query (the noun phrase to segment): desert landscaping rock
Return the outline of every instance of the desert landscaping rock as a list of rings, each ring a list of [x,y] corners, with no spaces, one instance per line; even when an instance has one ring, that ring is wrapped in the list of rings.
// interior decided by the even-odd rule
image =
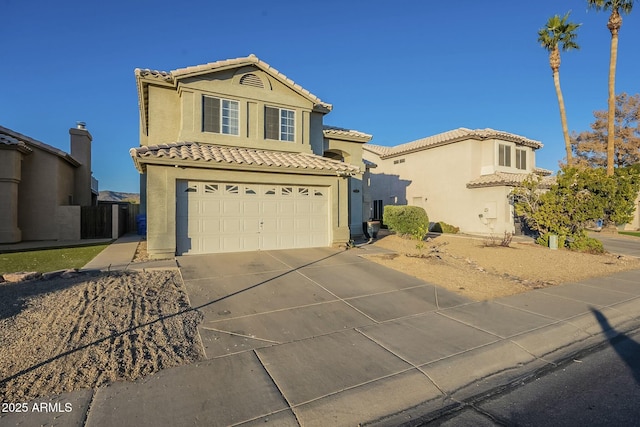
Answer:
[[[177,272],[96,273],[86,274],[73,271],[68,279],[33,280],[18,283],[8,282],[0,284],[0,394],[5,401],[19,401],[86,388],[94,388],[117,380],[133,380],[166,368],[201,360],[204,356],[196,328],[201,319],[201,313],[191,309],[181,280]]]
[[[421,249],[417,247],[417,241],[393,235],[383,235],[373,245],[393,251],[398,255],[383,254],[367,256],[370,260],[405,273],[479,301],[526,292],[532,289],[538,289],[607,275],[622,271],[640,269],[640,259],[609,254],[597,255],[561,250],[553,251],[533,243],[512,242],[509,247],[487,245],[484,240],[467,236],[443,234],[428,241],[424,241]],[[433,255],[435,252],[439,257],[420,255]]]

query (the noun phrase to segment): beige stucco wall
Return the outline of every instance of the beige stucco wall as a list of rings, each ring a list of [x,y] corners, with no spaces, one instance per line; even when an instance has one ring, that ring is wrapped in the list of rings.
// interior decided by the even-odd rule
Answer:
[[[47,152],[36,147],[32,147],[34,152],[24,158],[22,165],[22,180],[19,185],[18,191],[19,215],[19,227],[22,231],[22,240],[58,240],[58,228],[55,221],[57,207],[61,205],[68,205],[74,193],[73,179],[74,175],[74,167],[64,160],[54,154]]]
[[[431,221],[444,221],[460,228],[463,232],[484,234],[514,232],[512,209],[508,199],[510,187],[467,188],[467,183],[485,174],[501,171],[516,173],[526,172],[515,168],[515,152],[512,151],[512,168],[497,166],[498,149],[496,141],[492,140],[479,141],[467,140],[382,160],[377,155],[365,150],[364,158],[379,165],[371,173],[371,199],[382,200],[384,204],[413,205],[423,207],[427,212]],[[527,169],[532,169],[532,150],[527,147]],[[401,159],[403,163],[394,163]]]
[[[180,80],[177,87],[149,84],[148,89],[148,135],[141,131],[141,145],[154,145],[180,141],[197,142],[296,152],[312,152],[311,143],[322,139],[322,128],[317,126],[319,113],[312,111],[314,103],[256,67],[250,66],[239,69],[222,71],[211,74],[187,78]],[[228,135],[202,131],[202,99],[204,95],[239,101],[239,135]],[[295,142],[264,139],[264,110],[265,106],[284,108],[295,111]],[[265,87],[261,88],[239,84],[240,78],[248,72],[261,78]]]
[[[363,184],[363,175],[362,173],[350,178],[349,179],[349,221],[350,233],[352,237],[360,236],[363,234],[362,225],[363,220],[366,220],[364,210],[363,200],[366,188]],[[325,138],[323,145],[322,152],[317,154],[322,155],[328,151],[342,155],[344,162],[358,166],[363,173],[365,168],[362,158],[363,149],[362,148],[362,143],[346,140],[330,138]]]
[[[21,162],[23,154],[17,149],[0,149],[0,243],[12,243],[19,242],[22,237],[21,231],[18,225],[18,186],[21,180]]]
[[[346,179],[341,177],[316,175],[300,175],[285,173],[275,173],[267,170],[255,172],[193,168],[177,168],[154,165],[147,165],[147,231],[148,251],[151,258],[158,259],[174,257],[176,252],[176,190],[177,180],[193,180],[248,183],[263,184],[263,183],[320,186],[327,186],[330,190],[331,216],[330,220],[331,240],[334,245],[349,241],[348,214],[348,205],[340,202],[341,198],[348,190]]]

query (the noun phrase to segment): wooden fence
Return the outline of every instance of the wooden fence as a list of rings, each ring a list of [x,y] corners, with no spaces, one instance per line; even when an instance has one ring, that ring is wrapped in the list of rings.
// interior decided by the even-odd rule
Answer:
[[[81,239],[87,239],[110,238],[115,237],[113,231],[113,206],[118,205],[118,226],[117,235],[118,237],[126,233],[133,233],[137,232],[137,228],[136,217],[139,212],[140,205],[136,204],[122,203],[106,203],[95,206],[85,206],[81,207]]]

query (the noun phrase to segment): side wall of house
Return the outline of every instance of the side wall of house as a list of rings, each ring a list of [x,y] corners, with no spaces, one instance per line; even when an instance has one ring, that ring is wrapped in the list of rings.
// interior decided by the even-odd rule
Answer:
[[[467,183],[481,175],[481,169],[487,171],[494,163],[494,142],[468,140],[390,158],[384,160],[365,150],[365,158],[377,164],[378,168],[371,170],[371,196],[373,200],[382,200],[383,204],[411,205],[424,207],[431,221],[443,221],[458,227],[464,232],[483,234],[513,232],[513,219],[508,197],[510,189],[504,186],[484,188],[467,189]]]
[[[23,155],[17,148],[13,148],[0,149],[0,243],[14,243],[20,241],[22,235],[18,223],[19,214],[18,207],[18,187],[21,180],[21,166]]]
[[[19,226],[22,231],[22,240],[58,240],[58,228],[55,221],[58,206],[73,204],[74,184],[74,168],[67,162],[55,155],[39,149],[34,148],[32,153],[24,158],[22,166],[22,180],[19,186],[18,204],[19,214]]]

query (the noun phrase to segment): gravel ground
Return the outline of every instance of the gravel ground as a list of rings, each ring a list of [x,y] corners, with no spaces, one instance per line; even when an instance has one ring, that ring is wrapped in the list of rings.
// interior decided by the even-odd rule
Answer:
[[[473,238],[466,236],[444,234],[423,242],[423,249],[416,248],[417,241],[393,235],[382,236],[373,244],[394,251],[398,255],[386,255],[370,256],[371,260],[386,266],[406,273],[479,301],[515,294],[535,289],[606,275],[625,270],[640,269],[640,259],[616,256],[611,254],[597,255],[573,252],[566,250],[553,250],[531,243],[512,242],[507,248],[498,244],[503,239]]]
[[[196,327],[201,320],[201,314],[191,309],[178,272],[130,273],[83,273],[69,279],[34,280],[20,283],[0,283],[0,395],[4,401],[22,401],[120,380],[132,380],[166,368],[204,359],[204,354]]]

